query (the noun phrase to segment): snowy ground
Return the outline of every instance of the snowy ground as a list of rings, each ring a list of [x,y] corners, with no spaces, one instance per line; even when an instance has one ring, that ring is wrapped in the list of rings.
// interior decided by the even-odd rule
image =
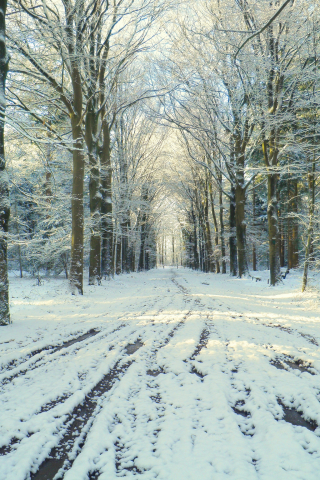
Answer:
[[[36,287],[34,279],[11,279],[13,325],[0,328],[0,480],[48,479],[83,480],[112,480],[118,477],[167,480],[320,480],[320,380],[320,309],[316,301],[317,293],[299,295],[300,280],[291,273],[281,286],[274,288],[267,287],[266,273],[259,274],[261,281],[232,279],[228,276],[201,273],[167,268],[140,274],[124,275],[99,287],[87,287],[85,297],[73,297],[67,292],[65,280],[45,280],[43,285]]]

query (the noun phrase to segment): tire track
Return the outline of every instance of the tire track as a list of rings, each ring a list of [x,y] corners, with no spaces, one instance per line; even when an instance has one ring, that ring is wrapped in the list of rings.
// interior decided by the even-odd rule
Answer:
[[[134,360],[122,364],[123,358],[121,357],[116,363],[110,372],[91,391],[81,405],[78,405],[70,415],[65,433],[60,441],[58,446],[53,448],[48,457],[40,466],[36,474],[31,476],[31,480],[43,480],[47,478],[60,478],[65,472],[71,468],[74,461],[80,452],[92,424],[99,413],[98,400],[113,387],[117,380],[121,381],[125,378],[125,374]],[[170,341],[178,330],[184,325],[187,318],[191,315],[191,310],[184,315],[184,317],[167,333],[169,323],[162,324],[159,331],[159,325],[155,325],[154,321],[151,321],[150,328],[146,329],[145,336],[141,333],[134,343],[128,344],[125,348],[127,354],[131,355],[144,345],[145,337],[152,337],[152,345],[145,352],[140,354],[145,358],[146,364],[150,364],[150,360],[154,358],[159,349],[165,347]],[[120,444],[114,446],[117,452],[116,467],[119,471],[122,448]],[[164,309],[160,308],[157,313],[152,316],[154,320]],[[165,334],[165,339],[159,340],[153,339]],[[95,477],[98,472],[91,472],[91,478]],[[170,299],[170,305],[173,299]],[[133,472],[135,467],[132,467]]]
[[[9,383],[14,379],[21,375],[23,375],[27,372],[31,371],[52,361],[50,357],[46,357],[71,346],[77,343],[83,342],[89,338],[99,335],[98,337],[80,346],[72,352],[77,352],[81,348],[87,347],[90,343],[97,342],[112,334],[118,329],[122,328],[126,325],[123,324],[118,327],[109,331],[103,331],[95,329],[91,329],[87,333],[75,338],[64,342],[60,345],[54,346],[49,345],[39,350],[34,351],[17,364],[16,364],[7,370],[10,371],[16,368],[20,367],[18,371],[9,377],[5,377],[0,381],[0,385],[4,385]],[[163,299],[159,297],[155,297],[153,304],[143,311],[135,313],[130,315],[130,320],[131,320],[147,313],[149,309],[154,308],[158,301]],[[35,359],[34,363],[28,363],[27,367],[25,365],[33,356],[43,353],[42,357],[38,359]],[[121,316],[116,320],[119,321],[128,320],[128,314]],[[54,361],[58,360],[60,356],[55,356]],[[62,351],[61,356],[65,355]],[[20,368],[24,365],[24,369]],[[142,306],[146,308],[146,305]],[[42,362],[38,365],[36,364]]]
[[[154,338],[165,337],[161,345],[157,345],[156,349],[166,345],[185,321],[185,318],[172,328],[170,322],[155,324],[154,319],[163,312],[163,309],[172,304],[173,294],[170,298],[166,297],[165,306],[163,304],[163,298],[161,298],[162,304],[158,311],[150,314],[150,310],[157,304],[161,297],[156,298],[143,312],[138,312],[133,315],[125,315],[126,319],[130,322],[133,318],[138,319],[147,316],[151,317],[149,324],[144,328],[142,333],[138,326],[131,330],[130,335],[135,341],[128,344],[123,350],[113,367],[104,377],[86,396],[85,401],[76,407],[68,416],[67,423],[64,423],[65,432],[58,446],[50,453],[50,457],[54,455],[53,463],[47,462],[51,459],[47,459],[39,469],[37,474],[33,474],[32,478],[47,478],[54,478],[52,477],[46,477],[45,470],[51,467],[58,472],[61,467],[61,459],[68,470],[71,466],[69,457],[71,449],[76,458],[79,449],[85,440],[87,433],[94,419],[99,412],[94,410],[97,408],[97,401],[107,392],[111,389],[116,382],[121,380],[132,363],[133,362],[124,362],[124,353],[131,355],[137,348],[141,348],[145,339],[149,337]],[[150,348],[147,349],[146,357],[150,358]],[[83,409],[86,404],[90,406],[84,410],[88,413],[83,414]],[[59,403],[59,399],[52,404],[52,408]],[[83,419],[79,420],[79,411]],[[78,418],[77,423],[73,418]],[[46,406],[43,406],[43,410],[46,410]],[[115,339],[119,343],[120,339]],[[63,397],[62,401],[66,401]],[[69,446],[73,443],[73,447]],[[41,476],[43,471],[44,476]]]
[[[106,337],[110,337],[111,335],[124,328],[125,330],[120,338],[118,336],[109,347],[108,351],[113,350],[118,343],[122,343],[131,337],[135,342],[137,335],[137,329],[132,329],[132,327],[123,323],[112,331],[104,332],[92,341],[70,352],[72,354],[76,354],[82,347],[90,348],[93,342],[101,341]],[[158,302],[164,300],[157,296],[150,305],[141,312],[137,312],[132,314],[126,314],[118,318],[118,320],[126,320],[130,322],[135,319],[149,314],[149,310],[153,309]],[[63,403],[75,393],[71,392],[68,394],[57,398],[42,406],[40,412],[35,415],[51,410],[61,403]],[[34,368],[26,369],[9,378],[12,380],[23,374],[41,367],[46,368],[48,364],[54,361],[60,361],[62,356],[66,355],[65,351],[60,355],[53,359],[49,358],[44,362],[39,365],[34,366]],[[11,452],[22,439],[19,439],[13,436],[9,444],[0,448],[0,456],[4,456]],[[132,345],[128,344],[125,348],[129,348],[128,354]],[[162,312],[163,308],[160,308],[157,313],[158,314]],[[3,387],[10,382],[8,381],[2,385]],[[31,437],[34,434],[28,434],[27,438]],[[73,341],[69,346],[77,342]],[[57,351],[61,351],[60,347]],[[71,357],[70,361],[72,361]]]
[[[319,346],[319,340],[313,336],[309,334],[305,333],[297,328],[287,327],[283,325],[275,323],[264,323],[257,318],[251,317],[255,312],[244,305],[241,304],[242,313],[237,316],[231,315],[232,318],[240,318],[247,323],[258,326],[262,326],[270,328],[277,328],[282,331],[294,336],[299,336],[304,338],[309,343],[315,346]],[[214,307],[217,312],[229,310],[234,309],[234,305],[230,308],[226,301],[222,300],[219,298],[214,299],[208,296],[206,299]],[[202,282],[203,285],[211,286],[209,285],[211,284]],[[250,316],[246,318],[246,312],[251,314]],[[281,314],[278,310],[277,314],[281,317]],[[185,287],[180,286],[182,289],[187,290]],[[213,307],[206,307],[211,310]],[[218,308],[219,307],[223,307],[223,310]],[[215,304],[219,301],[219,305]],[[244,302],[245,298],[241,301]],[[205,294],[202,293],[201,296]]]
[[[113,387],[117,380],[121,380],[130,366],[133,362],[133,360],[127,362],[123,364],[121,357],[115,364],[108,374],[87,394],[83,402],[75,407],[73,411],[70,413],[66,422],[66,428],[62,438],[57,446],[52,448],[47,459],[40,465],[37,472],[31,475],[31,480],[40,480],[58,478],[71,468],[74,461],[84,444],[88,432],[94,419],[98,414],[101,408],[99,405],[98,400]]]
[[[302,413],[292,407],[287,407],[279,397],[277,401],[282,408],[283,414],[282,419],[293,425],[302,426],[313,432],[318,426],[314,420],[309,421],[304,418]],[[306,362],[302,360],[294,360],[294,358],[284,354],[282,359],[270,360],[270,364],[279,369],[287,371],[298,370],[301,372],[306,372],[312,375],[316,374],[310,362]],[[250,411],[246,411],[245,400],[239,400],[231,407],[234,413],[243,417],[243,421],[239,422],[239,428],[244,435],[254,436],[254,425],[252,424]],[[266,324],[259,321],[253,322],[239,314],[241,321],[252,324],[257,327],[268,327],[277,328],[285,332],[290,335],[294,335],[302,337],[315,346],[319,345],[317,341],[313,336],[305,334],[295,329],[285,327],[279,324]],[[200,353],[202,349],[206,347],[210,336],[214,332],[209,328],[215,325],[211,322],[205,321],[205,326],[200,335],[199,341],[192,356],[187,361],[195,360],[195,357]],[[202,379],[205,376],[193,366],[190,373],[194,373]],[[240,366],[239,364],[236,369],[231,371],[236,374]],[[246,390],[246,396],[250,395],[250,389]],[[183,291],[187,294],[187,289],[183,288]],[[219,339],[221,337],[217,331]],[[226,346],[229,346],[227,341]],[[209,314],[207,318],[209,321]],[[233,316],[231,318],[237,318]]]
[[[161,373],[166,373],[161,370],[154,370],[155,366],[155,358],[158,351],[167,345],[177,332],[185,323],[188,318],[193,312],[188,311],[180,322],[173,328],[169,332],[163,340],[157,340],[153,339],[151,347],[143,354],[141,351],[140,358],[140,362],[143,355],[145,363],[145,370],[149,376],[155,377]],[[122,460],[125,455],[131,448],[126,446],[126,444],[122,443],[121,438],[120,438],[114,443],[115,451],[115,466],[117,474],[121,474],[124,471],[133,472],[137,474],[142,473],[141,471],[134,463],[135,458],[133,458],[133,465],[129,466],[122,466]],[[163,408],[161,405],[161,394],[157,390],[156,384],[152,389],[148,384],[148,386],[151,391],[150,399],[157,404],[157,410],[159,410],[159,419],[163,414]],[[100,474],[99,470],[94,470],[87,473],[90,480],[97,479]],[[134,382],[133,388],[137,395],[136,383]],[[160,430],[157,430],[154,435],[157,436]],[[129,403],[130,393],[126,400]],[[44,478],[34,479],[37,480],[44,480]],[[138,390],[140,391],[142,387]]]
[[[69,346],[75,343],[83,341],[90,337],[94,336],[100,332],[95,329],[90,329],[89,331],[82,335],[74,338],[68,341],[63,341],[63,343],[55,346],[48,345],[40,349],[35,350],[26,355],[23,359],[17,360],[19,359],[12,360],[7,364],[3,365],[0,370],[0,374],[6,371],[6,372],[10,371],[26,362],[31,358],[43,352],[52,354],[53,353]]]

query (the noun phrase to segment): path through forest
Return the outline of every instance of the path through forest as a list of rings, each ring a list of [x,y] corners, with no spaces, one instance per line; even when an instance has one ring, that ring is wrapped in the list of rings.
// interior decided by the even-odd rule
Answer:
[[[88,287],[85,297],[71,298],[62,279],[45,280],[42,286],[36,286],[34,279],[16,279],[11,282],[13,324],[1,330],[0,417],[0,480],[48,479],[83,480],[87,479],[112,480],[119,477],[170,480],[293,480],[318,480],[320,468],[320,308],[314,302],[317,294],[299,295],[297,281],[293,275],[281,286],[273,288],[267,286],[267,272],[257,274],[261,281],[233,279],[226,275],[205,274],[184,269],[165,268],[139,274],[124,275],[99,287]]]

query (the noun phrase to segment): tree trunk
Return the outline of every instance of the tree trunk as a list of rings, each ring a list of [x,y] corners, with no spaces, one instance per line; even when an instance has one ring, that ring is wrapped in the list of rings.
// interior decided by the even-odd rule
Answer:
[[[116,274],[119,275],[122,273],[122,236],[121,232],[117,235],[116,246]]]
[[[122,255],[122,268],[124,272],[129,273],[130,271],[131,260],[130,258],[131,254],[131,250],[129,247],[129,234],[130,226],[129,222],[124,222],[121,227],[122,233],[122,249],[121,247]]]
[[[296,177],[293,181],[293,186],[292,211],[293,215],[292,230],[292,245],[293,249],[292,256],[292,268],[297,268],[299,265],[299,241],[298,220],[297,216],[298,208],[298,181]]]
[[[90,248],[89,271],[89,285],[100,284],[101,282],[101,247],[100,224],[100,212],[101,208],[100,183],[99,176],[100,178],[99,168],[97,164],[97,156],[90,158],[90,167],[91,167],[89,184],[90,212]]]
[[[229,219],[230,235],[229,239],[230,257],[230,275],[235,276],[237,275],[238,266],[237,255],[237,250],[236,227],[236,219],[235,196],[235,188],[232,184],[230,195],[230,210]]]
[[[255,188],[253,187],[252,195],[253,213],[253,227],[255,230],[256,224],[256,197]],[[256,247],[255,240],[253,240],[252,251],[252,267],[253,271],[257,271],[257,264]]]
[[[72,219],[71,256],[70,275],[70,283],[73,295],[76,291],[83,296],[83,258],[84,236],[84,207],[83,203],[84,183],[84,168],[83,135],[81,126],[83,109],[83,101],[81,65],[78,48],[81,35],[79,27],[79,23],[73,26],[73,17],[71,11],[71,6],[69,2],[64,3],[67,19],[67,23],[66,30],[68,38],[68,49],[70,56],[71,77],[73,97],[72,105],[69,105],[69,100],[64,98],[68,105],[71,121],[73,144],[73,180],[71,205]]]
[[[270,67],[266,84],[267,113],[266,118],[269,127],[265,131],[266,136],[263,141],[262,148],[266,166],[268,170],[267,176],[268,180],[268,205],[267,207],[269,251],[270,284],[274,286],[281,280],[280,271],[279,238],[278,199],[278,176],[277,169],[278,165],[279,143],[280,129],[283,122],[282,102],[280,100],[284,82],[284,76],[280,72],[280,67],[279,60],[281,57],[279,50],[279,41],[274,33],[274,27],[272,23],[268,28],[267,35],[268,54],[270,57]],[[278,115],[282,113],[281,117]]]
[[[113,211],[112,206],[112,172],[110,150],[110,134],[109,127],[106,120],[104,120],[103,131],[103,144],[100,153],[101,181],[101,236],[102,240],[101,263],[101,271],[102,275],[109,276],[114,274],[113,265],[113,220],[112,215]]]
[[[223,201],[222,190],[220,187],[219,192],[219,209],[220,229],[220,234],[221,254],[222,258],[221,262],[222,266],[222,274],[226,274],[226,264],[225,257],[226,253],[225,248],[224,229],[223,206]],[[219,180],[222,181],[222,179]]]
[[[199,261],[199,257],[197,245],[198,244],[197,237],[197,231],[196,218],[193,211],[192,210],[193,230],[192,248],[193,252],[193,269],[198,270],[200,265]]]
[[[132,248],[131,257],[131,271],[134,272],[135,272],[136,268],[136,259],[135,250],[136,249]]]
[[[246,235],[245,212],[245,190],[242,185],[243,184],[238,183],[235,190],[236,208],[236,228],[237,246],[238,268],[238,273],[240,278],[247,273],[248,269],[246,251]]]
[[[8,175],[6,169],[4,146],[4,142],[5,100],[5,86],[9,59],[7,55],[5,40],[5,17],[7,5],[7,0],[0,0],[0,325],[10,325],[9,294],[8,266],[7,259],[7,237],[10,212],[9,191],[9,186]]]
[[[71,253],[70,283],[74,294],[76,289],[79,294],[83,295],[83,244],[84,222],[84,208],[83,203],[84,181],[84,160],[82,136],[81,127],[79,126],[80,118],[79,116],[74,114],[72,117],[72,131],[74,144],[73,147],[73,182],[71,208],[72,212],[72,230]]]
[[[204,207],[205,225],[205,239],[206,243],[207,261],[207,265],[206,270],[212,273],[213,272],[215,271],[214,260],[213,250],[212,246],[211,233],[209,218],[209,201],[208,197],[209,193],[208,188],[208,182],[206,182],[207,184],[206,186]]]
[[[50,209],[52,197],[52,174],[50,168],[51,168],[52,156],[52,145],[48,142],[47,148],[46,169],[45,189],[45,193],[47,206],[47,219],[51,218],[50,217]],[[50,143],[51,136],[51,132],[46,133]]]
[[[280,278],[279,246],[278,244],[279,240],[278,223],[277,187],[278,183],[278,174],[273,172],[268,172],[268,205],[267,209],[268,225],[269,247],[269,254],[270,276],[270,284],[273,286],[279,282]]]
[[[146,214],[143,214],[142,218],[141,227],[141,233],[140,250],[138,266],[138,270],[141,271],[145,270],[145,261],[146,233]]]
[[[94,108],[93,100],[91,100],[88,108],[88,112],[86,118],[86,128],[85,137],[88,150],[90,170],[89,189],[90,224],[90,245],[89,268],[89,285],[101,284],[101,238],[100,234],[101,230],[100,219],[101,204],[100,185],[100,174],[98,152],[96,136],[97,132],[96,118]]]
[[[302,292],[304,292],[307,286],[308,272],[310,251],[313,233],[313,213],[309,215],[309,222],[307,234],[307,243],[305,253],[305,258],[303,275],[302,284]]]
[[[218,247],[219,243],[219,229],[216,215],[215,210],[214,199],[212,189],[210,185],[210,191],[211,207],[213,220],[215,232],[215,246]],[[216,273],[220,273],[220,265],[219,258],[216,257]]]
[[[176,264],[175,263],[175,247],[174,236],[172,236],[172,265]]]
[[[202,230],[200,223],[198,226],[199,233],[198,237],[199,243],[199,261],[200,271],[204,271],[204,261],[203,242],[203,228]]]
[[[283,214],[281,210],[279,208],[279,249],[280,263],[280,267],[284,267],[285,265],[285,240],[284,225]]]
[[[313,160],[312,167],[312,172],[308,176],[309,190],[310,194],[309,205],[309,222],[307,236],[307,242],[305,254],[304,270],[303,274],[302,285],[302,292],[304,292],[307,286],[308,274],[309,265],[310,261],[310,256],[312,251],[313,231],[314,208],[315,204],[315,163]]]
[[[288,245],[288,249],[287,253],[288,257],[288,267],[289,271],[292,268],[293,264],[293,254],[292,233],[292,218],[290,217],[291,209],[291,182],[290,178],[288,178],[287,185],[287,190],[288,204],[287,211],[288,209],[287,220],[287,225]]]

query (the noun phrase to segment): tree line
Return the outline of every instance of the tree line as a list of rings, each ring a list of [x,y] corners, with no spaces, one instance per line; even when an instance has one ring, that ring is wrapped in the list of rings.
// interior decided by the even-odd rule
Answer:
[[[292,268],[303,266],[303,291],[307,283],[309,265],[318,266],[318,212],[317,193],[319,165],[319,58],[319,13],[311,1],[269,2],[237,0],[233,1],[206,1],[194,6],[189,4],[184,16],[177,21],[175,30],[170,32],[172,47],[170,59],[165,66],[167,75],[176,79],[177,88],[162,101],[164,121],[174,129],[184,151],[185,167],[189,174],[181,183],[188,206],[185,218],[184,238],[189,266],[207,271],[226,272],[226,259],[229,264],[231,274],[241,277],[258,268],[257,250],[261,258],[260,265],[270,269],[270,284],[274,285],[281,281],[281,267]]]
[[[0,132],[1,211],[0,282],[1,324],[9,323],[8,281],[7,268],[8,262],[23,275],[26,270],[41,279],[41,271],[65,272],[73,293],[84,294],[84,266],[89,268],[89,284],[99,284],[102,279],[119,273],[152,268],[164,259],[167,210],[174,209],[176,242],[172,236],[172,259],[191,268],[243,277],[252,269],[269,268],[271,286],[281,281],[281,268],[303,267],[303,290],[307,286],[308,269],[319,265],[318,191],[319,151],[319,70],[318,65],[319,13],[312,1],[207,0],[171,2],[167,0],[13,0],[9,6],[2,0],[0,4],[0,31],[6,34],[0,42],[1,113]],[[9,223],[9,189],[12,217]],[[6,148],[7,169],[4,157],[4,140]]]

